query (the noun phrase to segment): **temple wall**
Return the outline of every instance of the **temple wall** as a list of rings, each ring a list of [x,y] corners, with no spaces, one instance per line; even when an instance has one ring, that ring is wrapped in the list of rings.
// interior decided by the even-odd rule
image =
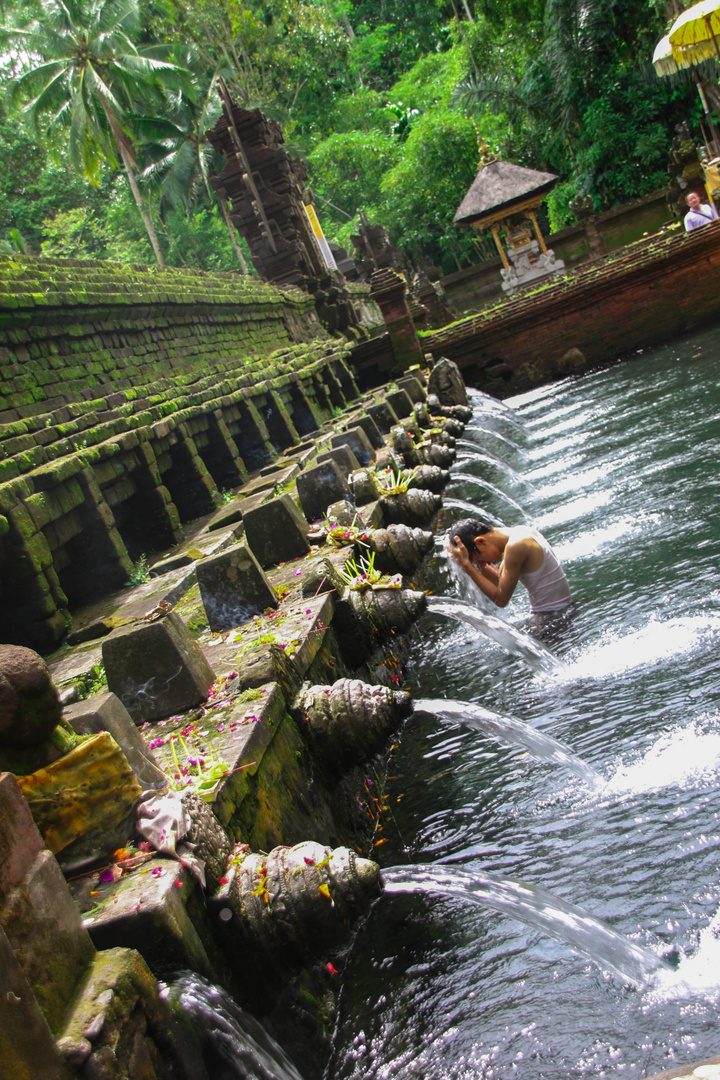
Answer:
[[[641,348],[663,342],[720,316],[720,225],[714,223],[686,235],[680,227],[635,243],[614,255],[585,266],[566,278],[560,275],[541,286],[435,332],[420,334],[422,347],[437,358],[445,356],[459,364],[466,381],[492,393],[516,393],[572,370],[583,360],[591,364],[606,363]]]
[[[316,317],[312,298],[294,289],[276,289],[249,277],[14,257],[0,257],[0,639],[46,651],[62,639],[71,623],[70,612],[103,591],[122,587],[140,554],[164,549],[180,539],[183,525],[212,510],[222,502],[221,490],[235,486],[318,427],[358,392],[344,361],[347,343],[328,337]]]

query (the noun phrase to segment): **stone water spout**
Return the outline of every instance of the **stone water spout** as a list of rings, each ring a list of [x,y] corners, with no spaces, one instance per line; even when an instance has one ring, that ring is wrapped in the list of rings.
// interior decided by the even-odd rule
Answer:
[[[433,394],[429,394],[427,400],[427,407],[430,414],[435,417],[440,416],[457,420],[463,423],[468,423],[474,415],[473,410],[470,406],[462,404],[448,405],[442,405],[437,396]]]
[[[414,488],[426,489],[436,493],[442,493],[450,477],[449,470],[433,465],[424,464],[416,467],[412,472],[411,477],[411,486]]]
[[[418,447],[418,455],[428,464],[442,468],[446,468],[455,460],[456,452],[454,446],[433,442],[429,444],[423,444]]]
[[[353,922],[366,912],[382,890],[378,865],[343,847],[333,849],[307,840],[292,847],[276,847],[267,855],[254,853],[240,854],[226,872],[226,882],[212,900],[213,910],[229,930],[237,930],[249,945],[282,961],[289,954],[300,957],[319,952],[323,955],[347,942]]]
[[[430,491],[418,488],[408,488],[405,492],[383,496],[380,501],[385,521],[390,524],[404,524],[421,527],[427,524],[442,505],[442,497]]]
[[[368,548],[375,553],[374,567],[383,572],[392,573],[411,574],[416,570],[433,546],[434,538],[431,532],[396,523],[385,529],[378,529],[368,533],[363,543]]]
[[[403,720],[412,713],[413,708],[410,694],[378,685],[371,685],[356,679],[340,679],[330,686],[313,685],[300,694],[296,703],[296,712],[302,730],[321,756],[336,769],[365,760],[379,751],[390,733],[398,728]]]
[[[371,589],[360,591],[348,589],[345,598],[360,625],[371,635],[384,641],[394,632],[404,633],[410,628],[426,608],[427,600],[424,592],[407,589]]]

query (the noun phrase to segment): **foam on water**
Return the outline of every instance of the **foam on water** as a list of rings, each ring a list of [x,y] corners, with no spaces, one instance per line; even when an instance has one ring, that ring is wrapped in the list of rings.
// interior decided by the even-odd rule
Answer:
[[[709,923],[700,931],[696,951],[681,950],[679,966],[675,969],[665,968],[656,973],[652,986],[645,995],[644,1011],[649,1014],[661,1003],[679,999],[696,999],[700,997],[715,1002],[720,1000],[720,907]]]
[[[713,637],[720,633],[720,615],[686,616],[664,620],[654,619],[639,629],[622,634],[612,633],[603,634],[598,643],[586,648],[575,658],[569,653],[559,676],[568,681],[580,679],[604,679],[667,661],[678,660],[708,645]]]
[[[702,783],[706,783],[720,772],[720,730],[707,732],[699,722],[694,721],[685,727],[676,727],[662,734],[646,753],[638,760],[626,763],[621,762],[603,790],[603,795],[632,793],[636,794],[647,793],[672,786],[690,788]]]
[[[540,515],[537,519],[537,526],[541,531],[550,527],[578,520],[591,514],[599,508],[608,504],[616,497],[612,489],[603,491],[595,491],[591,494],[578,498],[572,499],[550,511]]]
[[[621,517],[601,527],[584,532],[572,539],[553,545],[553,549],[561,563],[565,564],[577,559],[585,558],[613,546],[621,538],[642,535],[648,528],[659,525],[660,515],[639,515],[632,517]]]

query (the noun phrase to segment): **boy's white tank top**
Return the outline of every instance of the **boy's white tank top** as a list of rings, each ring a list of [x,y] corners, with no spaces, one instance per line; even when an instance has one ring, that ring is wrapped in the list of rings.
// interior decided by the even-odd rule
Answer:
[[[543,613],[561,611],[571,605],[572,600],[566,576],[553,550],[545,538],[535,530],[531,530],[532,536],[542,547],[544,558],[542,566],[535,572],[519,574],[519,580],[528,591],[532,613]]]

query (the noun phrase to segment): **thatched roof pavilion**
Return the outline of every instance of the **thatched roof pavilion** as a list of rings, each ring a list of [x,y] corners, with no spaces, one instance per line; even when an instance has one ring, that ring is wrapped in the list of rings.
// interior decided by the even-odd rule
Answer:
[[[454,216],[455,225],[470,226],[478,231],[490,228],[503,264],[503,290],[510,292],[540,277],[555,273],[565,266],[547,249],[535,216],[535,210],[559,181],[559,177],[547,172],[542,172],[499,160],[485,158],[477,175]],[[512,268],[500,238],[500,226],[505,229],[513,264]],[[515,226],[509,220],[518,214],[522,214],[525,220]],[[538,248],[542,256],[535,258]],[[536,244],[532,238],[531,227],[534,233]]]
[[[553,174],[538,171],[499,160],[494,160],[482,166],[454,216],[454,223],[481,228],[489,227],[495,221],[500,221],[518,212],[537,207],[558,182],[560,178]]]

